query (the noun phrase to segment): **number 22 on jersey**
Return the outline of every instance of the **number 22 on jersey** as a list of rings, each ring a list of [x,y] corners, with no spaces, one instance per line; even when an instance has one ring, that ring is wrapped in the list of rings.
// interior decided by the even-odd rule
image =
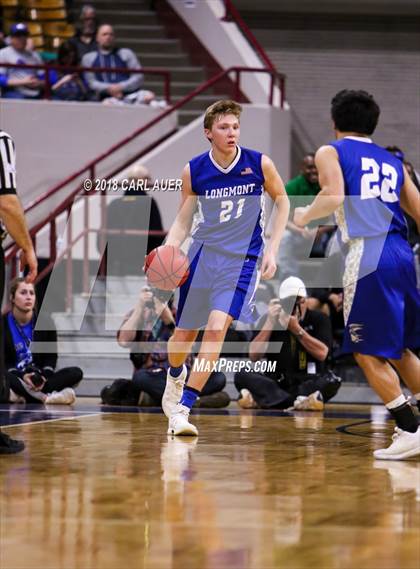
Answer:
[[[398,195],[396,191],[398,180],[398,174],[396,169],[390,164],[383,162],[380,166],[374,158],[361,157],[361,168],[364,173],[361,178],[361,198],[362,200],[380,197],[382,201],[390,203],[398,201]],[[382,181],[381,185],[378,184],[382,175]]]

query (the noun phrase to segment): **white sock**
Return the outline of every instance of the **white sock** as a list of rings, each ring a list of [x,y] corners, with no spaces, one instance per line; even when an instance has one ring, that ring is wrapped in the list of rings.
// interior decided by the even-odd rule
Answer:
[[[386,408],[390,410],[393,409],[397,408],[407,403],[407,401],[404,395],[402,394],[398,396],[398,397],[391,401],[386,404]]]

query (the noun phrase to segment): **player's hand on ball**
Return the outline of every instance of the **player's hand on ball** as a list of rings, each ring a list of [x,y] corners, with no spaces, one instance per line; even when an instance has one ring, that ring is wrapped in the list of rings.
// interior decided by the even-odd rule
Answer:
[[[293,221],[298,227],[304,227],[307,225],[308,221],[306,218],[306,214],[309,208],[309,206],[305,206],[307,207],[298,207],[295,209]]]
[[[263,257],[261,269],[261,278],[265,280],[272,279],[275,274],[277,269],[277,265],[274,254],[266,252]]]

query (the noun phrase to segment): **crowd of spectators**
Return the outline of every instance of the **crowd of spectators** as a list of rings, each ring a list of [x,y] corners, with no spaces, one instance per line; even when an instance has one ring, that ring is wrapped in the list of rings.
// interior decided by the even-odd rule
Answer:
[[[119,405],[160,406],[166,383],[166,377],[169,366],[167,351],[167,343],[175,328],[175,310],[171,302],[165,304],[150,287],[144,286],[140,292],[137,304],[126,316],[117,334],[117,340],[120,346],[130,350],[129,356],[133,366],[133,373],[132,380],[120,379],[102,390],[101,396],[104,403]],[[209,407],[224,407],[229,404],[230,398],[223,390],[226,383],[226,376],[220,372],[213,372],[210,377],[197,402],[197,406],[204,408]],[[186,364],[191,369],[193,358],[189,358]]]
[[[130,49],[117,45],[113,27],[107,23],[99,24],[94,6],[84,5],[81,10],[79,21],[75,35],[61,44],[51,63],[64,69],[39,70],[15,67],[2,67],[1,64],[29,65],[43,65],[42,53],[38,53],[33,47],[27,25],[21,22],[12,25],[0,51],[0,79],[1,97],[17,99],[38,99],[48,95],[54,100],[77,101],[102,101],[107,104],[140,104],[163,108],[168,104],[163,100],[158,100],[153,92],[143,88],[143,74],[129,72],[140,70],[141,65],[135,53]],[[122,71],[88,71],[80,73],[67,69],[69,67],[75,67],[120,69]]]

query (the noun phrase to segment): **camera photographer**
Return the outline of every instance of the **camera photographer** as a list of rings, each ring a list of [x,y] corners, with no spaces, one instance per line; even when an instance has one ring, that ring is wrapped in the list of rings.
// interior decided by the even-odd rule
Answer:
[[[279,298],[270,301],[267,315],[261,320],[260,331],[250,343],[249,358],[255,362],[265,357],[269,361],[275,363],[275,370],[264,375],[251,372],[240,372],[235,375],[235,385],[241,395],[238,404],[245,408],[259,407],[284,409],[293,406],[300,409],[323,410],[323,403],[335,395],[340,385],[340,379],[326,369],[326,363],[332,344],[332,333],[329,318],[323,313],[308,309],[306,288],[301,278],[289,277],[280,285]]]
[[[107,404],[120,405],[160,406],[166,383],[167,370],[169,366],[167,354],[167,342],[173,333],[175,326],[175,321],[173,310],[162,302],[150,287],[144,286],[141,291],[136,306],[126,317],[117,334],[117,340],[120,346],[130,349],[130,359],[133,363],[134,369],[132,380],[118,379],[111,385],[104,388],[101,393],[102,401]],[[226,382],[224,374],[219,372],[213,372],[199,402],[200,407],[223,407],[228,405],[230,400],[227,394],[222,391]],[[147,342],[154,342],[150,351],[147,346]],[[191,368],[191,360],[186,365]]]
[[[10,293],[11,311],[3,316],[3,321],[5,345],[5,361],[7,373],[7,378],[10,383],[9,402],[41,403],[50,404],[73,404],[76,398],[73,387],[79,383],[84,375],[79,367],[68,367],[55,371],[57,360],[57,353],[56,349],[57,337],[56,331],[50,325],[48,330],[36,330],[36,293],[32,283],[28,283],[22,278],[14,278],[10,284]],[[49,343],[50,353],[32,353],[31,348],[32,342]]]

